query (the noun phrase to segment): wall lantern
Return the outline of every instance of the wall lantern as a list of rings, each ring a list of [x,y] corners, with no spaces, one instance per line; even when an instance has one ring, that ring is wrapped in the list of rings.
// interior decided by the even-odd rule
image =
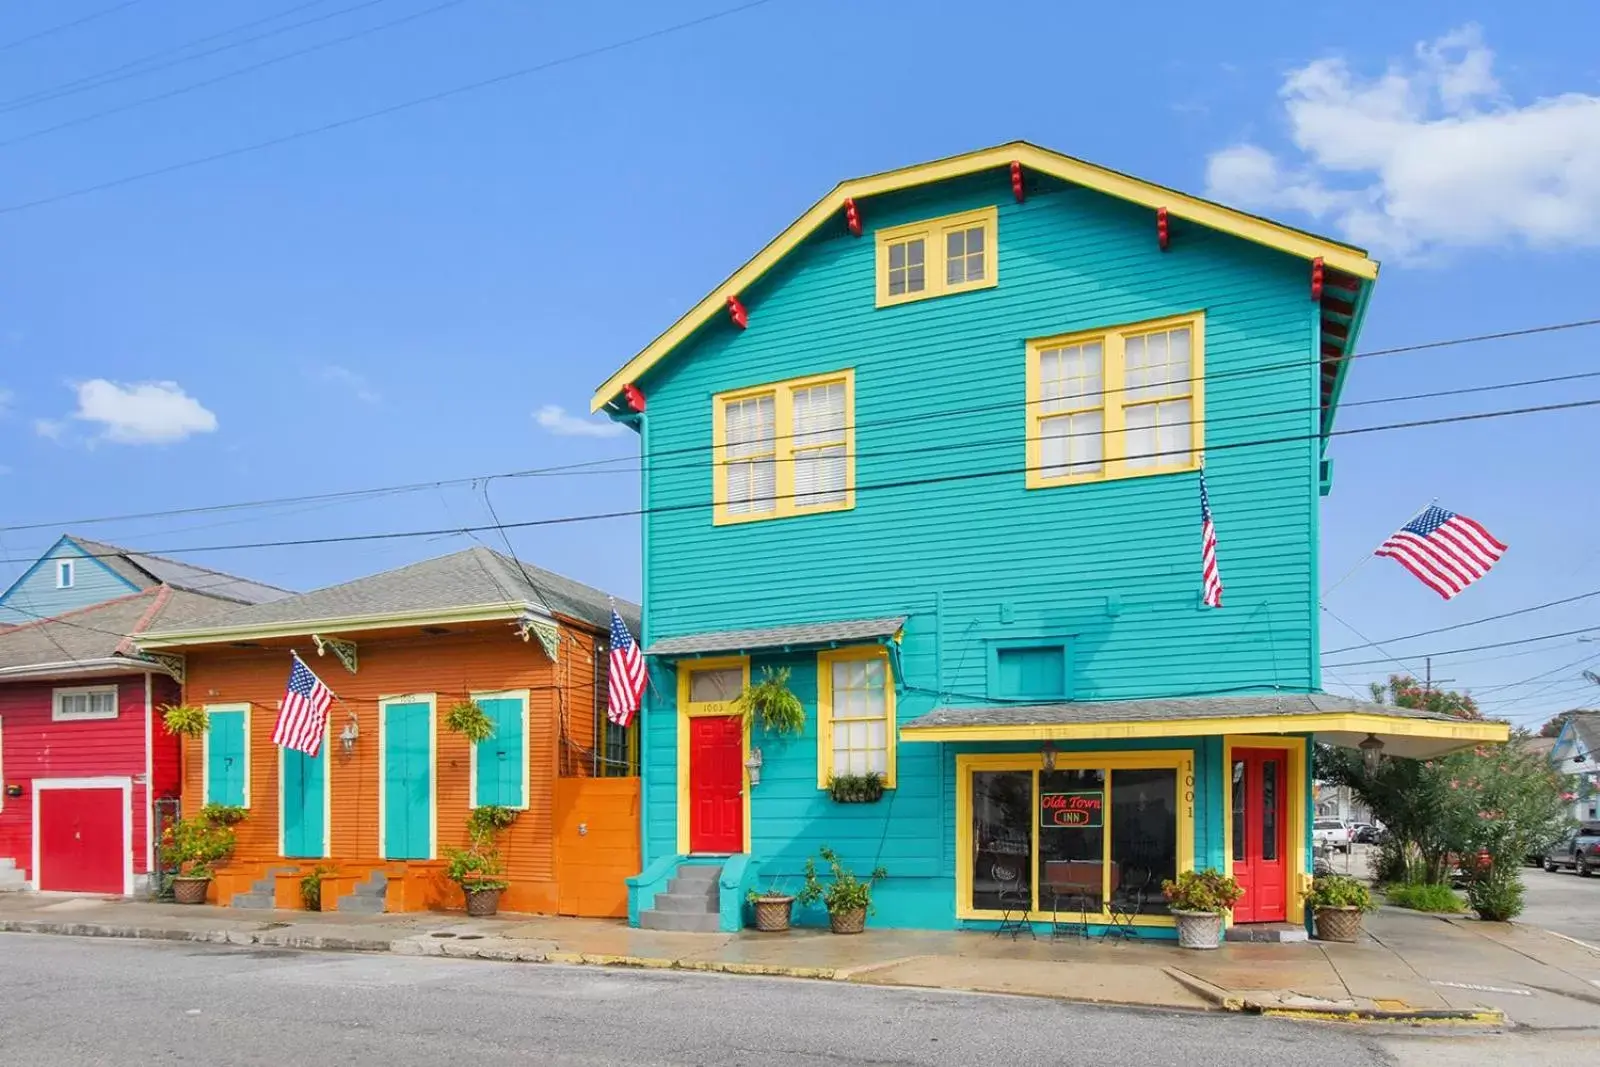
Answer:
[[[23,795],[23,785],[13,783],[9,784],[5,787],[5,796],[12,798],[17,798]]]
[[[749,756],[744,762],[744,767],[748,773],[750,786],[754,787],[760,783],[763,758],[761,748],[752,748]]]
[[[349,712],[348,721],[340,733],[339,738],[343,753],[348,756],[352,753],[356,742],[360,735],[358,718],[355,712]]]
[[[1055,767],[1057,751],[1053,741],[1046,740],[1042,747],[1042,769],[1047,772],[1053,771]]]
[[[1376,737],[1374,733],[1369,733],[1366,739],[1360,742],[1358,746],[1363,755],[1367,767],[1375,767],[1384,748],[1384,742]]]

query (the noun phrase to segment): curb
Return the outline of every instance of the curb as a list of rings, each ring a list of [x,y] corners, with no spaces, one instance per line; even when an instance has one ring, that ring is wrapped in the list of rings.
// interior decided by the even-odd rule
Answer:
[[[27,920],[0,920],[0,932],[69,936],[258,946],[310,950],[366,952],[390,952],[393,945],[390,940],[297,934],[274,929],[240,930],[199,930],[92,923]]]
[[[1312,1021],[1367,1022],[1427,1024],[1450,1023],[1499,1026],[1508,1022],[1504,1012],[1494,1009],[1388,1009],[1353,1007],[1330,1002],[1301,1004],[1291,1007],[1252,999],[1244,995],[1232,992],[1182,970],[1168,967],[1163,971],[1177,983],[1224,1011]]]
[[[680,959],[607,954],[564,952],[545,953],[545,961],[560,964],[601,966],[659,970],[679,970],[753,976],[780,977],[819,980],[842,980],[844,976],[835,968],[778,965],[710,960]]]

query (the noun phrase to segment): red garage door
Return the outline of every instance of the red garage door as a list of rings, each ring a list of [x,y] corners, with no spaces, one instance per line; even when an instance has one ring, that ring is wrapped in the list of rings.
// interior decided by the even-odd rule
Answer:
[[[36,878],[40,890],[124,894],[124,873],[128,858],[124,832],[125,792],[120,788],[48,788],[39,791],[38,843],[40,860]]]

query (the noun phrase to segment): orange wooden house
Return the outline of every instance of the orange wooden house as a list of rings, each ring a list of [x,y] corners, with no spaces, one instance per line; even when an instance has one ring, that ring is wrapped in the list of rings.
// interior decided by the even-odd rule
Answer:
[[[181,657],[185,702],[208,709],[207,733],[184,743],[182,809],[188,817],[209,803],[243,806],[235,852],[211,885],[213,903],[243,907],[300,907],[300,878],[321,867],[323,910],[410,911],[461,907],[461,892],[444,877],[446,849],[467,844],[467,817],[474,807],[493,804],[518,809],[519,815],[499,839],[509,885],[500,902],[506,911],[597,916],[626,915],[625,878],[639,871],[639,786],[634,738],[605,719],[610,600],[605,593],[486,549],[473,549],[279,601],[231,611],[190,627],[142,635],[141,649]],[[271,736],[296,652],[334,692],[325,742],[316,758],[274,746]],[[493,738],[475,744],[445,727],[449,707],[474,700],[496,724]],[[638,608],[617,601],[617,610],[636,633]]]

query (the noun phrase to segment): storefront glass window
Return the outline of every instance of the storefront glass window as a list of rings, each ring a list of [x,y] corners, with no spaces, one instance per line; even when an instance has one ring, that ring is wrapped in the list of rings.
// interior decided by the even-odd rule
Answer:
[[[1162,881],[1175,878],[1177,865],[1177,772],[1173,769],[1113,770],[1111,786],[1111,864],[1114,900],[1132,914],[1169,914],[1169,908],[1161,892]]]
[[[1030,815],[1033,809],[1033,774],[1027,771],[975,771],[972,778],[973,844],[972,908],[991,911],[1026,910],[1032,901],[1031,874],[1033,863]]]
[[[1076,911],[1101,912],[1104,904],[1105,776],[1101,770],[1065,770],[1040,773],[1039,795],[1040,909],[1056,912]]]

